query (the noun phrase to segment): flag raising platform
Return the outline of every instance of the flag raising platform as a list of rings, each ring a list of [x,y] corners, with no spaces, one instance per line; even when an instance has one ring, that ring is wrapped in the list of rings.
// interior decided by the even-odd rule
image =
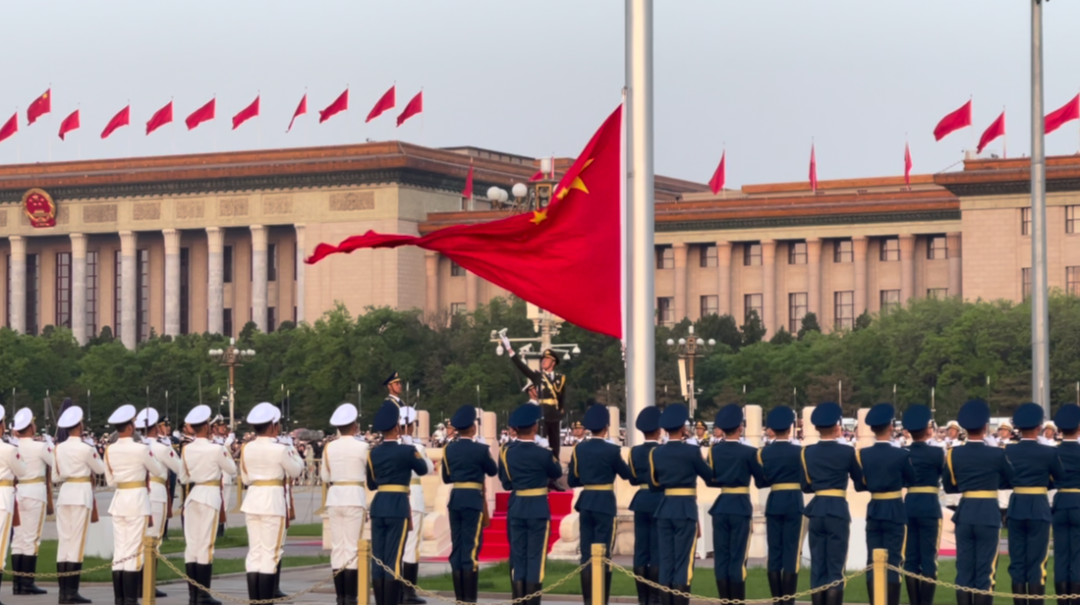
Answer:
[[[481,549],[478,557],[480,561],[499,561],[509,559],[510,551],[510,546],[507,534],[507,514],[510,492],[496,493],[496,507],[492,513],[491,524],[483,532]],[[573,491],[548,493],[548,500],[551,513],[551,528],[548,540],[547,551],[549,552],[560,536],[561,520],[572,512]]]

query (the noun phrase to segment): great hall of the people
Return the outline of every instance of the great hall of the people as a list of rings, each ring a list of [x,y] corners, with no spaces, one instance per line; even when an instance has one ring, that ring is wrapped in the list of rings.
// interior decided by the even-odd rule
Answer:
[[[108,327],[130,348],[154,334],[208,332],[236,336],[249,320],[266,332],[286,321],[314,321],[340,302],[355,314],[371,306],[422,310],[431,318],[469,310],[505,292],[462,269],[449,259],[411,247],[336,255],[310,267],[300,262],[320,241],[333,243],[367,230],[418,235],[449,225],[497,219],[510,211],[491,207],[483,197],[490,186],[508,190],[537,173],[538,160],[474,148],[432,149],[396,141],[348,146],[2,166],[0,174],[0,322],[19,332],[38,333],[47,325],[69,326],[81,343]],[[746,186],[712,195],[705,185],[657,176],[655,216],[657,321],[667,324],[712,313],[731,314],[741,321],[751,309],[757,311],[769,331],[798,330],[802,316],[813,311],[825,329],[847,329],[861,312],[882,313],[911,299],[932,296],[1022,300],[1030,281],[1029,160],[966,160],[962,170],[913,177],[909,188],[900,177],[823,181],[813,193],[807,182]],[[1050,158],[1047,171],[1050,287],[1077,293],[1080,285],[1080,156]],[[464,200],[461,195],[470,165],[474,167],[476,200]],[[55,226],[39,227],[42,213],[52,212]]]

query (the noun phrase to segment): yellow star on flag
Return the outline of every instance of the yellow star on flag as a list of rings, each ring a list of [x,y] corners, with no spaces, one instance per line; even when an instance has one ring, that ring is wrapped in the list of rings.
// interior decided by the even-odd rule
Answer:
[[[547,209],[540,211],[534,211],[533,216],[530,220],[531,223],[538,225],[547,219]]]
[[[573,180],[570,185],[558,192],[557,196],[560,200],[566,197],[570,190],[577,189],[587,194],[590,194],[585,184],[580,175],[584,172],[593,161],[591,157],[585,164],[580,172]]]

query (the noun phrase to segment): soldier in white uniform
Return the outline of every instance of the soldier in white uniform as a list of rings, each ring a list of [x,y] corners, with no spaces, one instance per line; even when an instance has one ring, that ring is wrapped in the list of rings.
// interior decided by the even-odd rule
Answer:
[[[149,499],[151,508],[152,522],[147,528],[146,535],[155,538],[159,544],[164,537],[167,520],[171,515],[168,482],[169,471],[179,476],[180,463],[164,424],[161,420],[157,411],[152,408],[145,408],[137,414],[135,421],[136,428],[144,433],[144,441],[161,467],[159,474],[150,476],[150,484]],[[168,595],[158,589],[155,597],[162,598]],[[152,561],[151,566],[156,569],[156,561]]]
[[[332,570],[345,569],[335,576],[335,587],[338,605],[355,605],[358,597],[358,564],[356,560],[358,540],[362,534],[366,509],[366,500],[364,488],[369,447],[367,443],[358,438],[357,409],[352,403],[343,403],[335,411],[329,422],[338,429],[339,437],[324,446],[319,478],[328,487],[325,505],[329,518],[332,544],[331,557]]]
[[[210,441],[210,408],[203,404],[192,409],[184,420],[194,435],[194,439],[182,451],[180,469],[178,473],[179,481],[190,485],[183,509],[185,544],[185,573],[204,586],[211,587],[213,553],[219,519],[224,507],[222,479],[236,475],[238,469],[225,446]],[[189,584],[189,605],[221,605],[220,601]]]
[[[425,504],[424,492],[419,475],[413,472],[410,488],[410,503],[412,519],[412,529],[408,532],[402,558],[402,577],[415,585],[418,578],[420,544],[422,535]],[[428,459],[425,448],[415,437],[418,417],[416,409],[410,406],[402,405],[399,411],[402,430],[401,444],[414,446],[427,465],[427,473],[431,474],[434,469],[432,462]],[[413,589],[402,585],[401,603],[405,605],[422,605],[427,601],[420,598]]]
[[[15,510],[15,480],[27,477],[27,469],[20,455],[17,447],[9,443],[0,441],[0,532],[0,572],[3,571],[9,548],[13,517]],[[0,435],[5,432],[5,418],[4,409],[0,406]]]
[[[227,423],[221,414],[217,414],[210,422],[210,435],[209,440],[213,443],[223,446],[230,456],[232,456],[232,446],[235,441],[235,433],[230,431]],[[231,500],[235,476],[230,476],[224,473],[222,476],[222,496],[226,504],[226,509]],[[217,532],[218,537],[223,537],[225,532],[226,519],[224,517],[219,521]]]
[[[57,422],[58,427],[66,430],[68,436],[66,440],[56,445],[54,452],[57,478],[62,482],[56,504],[56,517],[58,536],[57,559],[57,572],[81,571],[87,531],[95,507],[92,474],[105,474],[105,467],[95,448],[83,440],[83,412],[79,406],[72,406],[63,412]],[[78,593],[80,576],[59,577],[59,605],[78,605],[92,603]]]
[[[33,440],[37,428],[30,408],[22,408],[15,415],[12,428],[17,437],[16,445],[28,472],[18,482],[16,494],[21,522],[15,529],[12,541],[12,566],[15,572],[35,573],[42,530],[46,515],[52,513],[50,470],[54,465],[53,448],[49,443]],[[47,594],[47,591],[36,586],[33,578],[15,576],[13,582],[15,595]]]
[[[276,438],[280,433],[280,411],[272,404],[264,402],[256,405],[247,416],[247,422],[255,429],[256,437],[242,448],[240,460],[240,475],[242,483],[249,488],[240,510],[245,513],[249,547],[246,563],[248,594],[251,600],[272,598],[276,588],[276,575],[287,523],[288,507],[284,486],[286,481],[300,476],[304,467],[294,448],[277,442]]]

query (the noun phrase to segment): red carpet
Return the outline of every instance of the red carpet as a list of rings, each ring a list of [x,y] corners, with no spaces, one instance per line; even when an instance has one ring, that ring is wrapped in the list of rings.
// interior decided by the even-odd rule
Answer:
[[[506,533],[509,492],[496,493],[496,508],[493,512],[490,526],[483,531],[482,546],[479,556],[480,561],[497,561],[509,559],[510,548]],[[560,536],[559,528],[561,520],[572,511],[573,492],[553,492],[548,495],[549,505],[551,511],[552,521],[548,544],[548,551]]]

